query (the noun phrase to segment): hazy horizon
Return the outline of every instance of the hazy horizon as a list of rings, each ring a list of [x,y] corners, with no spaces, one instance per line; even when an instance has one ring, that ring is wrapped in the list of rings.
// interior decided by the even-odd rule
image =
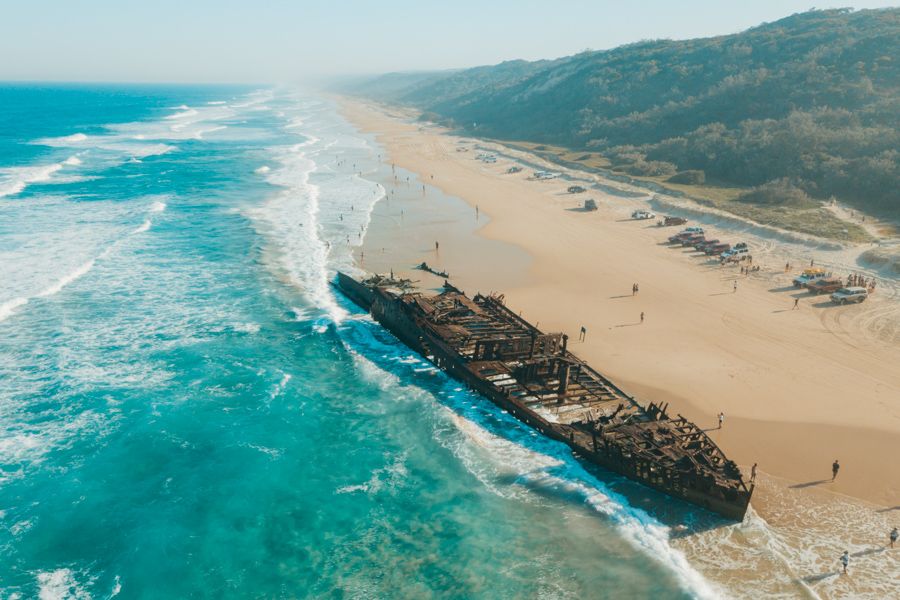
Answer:
[[[610,2],[585,2],[578,0],[479,3],[463,0],[452,6],[389,0],[377,5],[355,1],[339,7],[316,3],[268,2],[263,8],[241,0],[177,2],[165,0],[146,6],[124,5],[107,0],[94,0],[62,5],[39,0],[6,7],[0,46],[4,55],[17,57],[0,65],[0,80],[15,81],[189,83],[290,83],[304,80],[405,71],[457,69],[518,59],[550,59],[574,54],[586,49],[601,50],[649,39],[686,39],[730,34],[814,8],[805,2],[764,0],[751,6],[731,7],[708,1],[687,2],[676,6],[659,0],[637,6],[623,6]],[[854,9],[897,7],[897,2],[854,2]]]

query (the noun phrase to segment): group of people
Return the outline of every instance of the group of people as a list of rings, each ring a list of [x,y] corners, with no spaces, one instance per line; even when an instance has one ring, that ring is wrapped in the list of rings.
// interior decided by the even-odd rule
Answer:
[[[894,527],[889,534],[889,546],[892,550],[900,537],[900,529]],[[850,559],[849,551],[845,550],[839,559],[843,567],[843,573],[846,574],[848,570]]]
[[[632,287],[632,295],[636,295],[638,293],[639,289],[639,285],[636,283],[634,283]]]
[[[858,274],[850,274],[848,277],[848,287],[862,287],[867,288],[870,292],[874,290],[876,286],[876,282],[875,278],[867,278]]]
[[[889,534],[889,546],[892,550],[900,537],[900,529],[893,527]],[[850,561],[850,552],[845,550],[839,559],[843,567],[843,573],[847,574]],[[840,469],[839,461],[836,458],[832,465],[832,482],[835,479]],[[751,468],[750,483],[755,485],[758,464],[754,463]],[[721,428],[724,420],[724,413],[720,412],[718,417],[719,421],[719,428]]]
[[[742,266],[741,269],[741,274],[745,275],[754,272],[760,271],[761,267],[758,265],[754,266],[745,266],[747,267]]]

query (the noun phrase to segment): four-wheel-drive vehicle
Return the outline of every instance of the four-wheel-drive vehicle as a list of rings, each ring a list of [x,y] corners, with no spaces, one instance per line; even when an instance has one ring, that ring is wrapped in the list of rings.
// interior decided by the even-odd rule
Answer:
[[[868,296],[868,292],[866,288],[862,287],[845,287],[847,288],[842,288],[831,294],[831,301],[838,304],[859,303],[865,301]]]
[[[701,242],[705,240],[705,236],[702,234],[695,234],[682,239],[681,242],[681,246],[686,247],[692,246],[696,243]]]
[[[583,187],[578,185],[572,185],[567,188],[568,193],[582,193],[586,191],[586,188]]]
[[[671,243],[680,243],[682,239],[694,235],[704,234],[702,228],[695,227],[691,227],[679,233],[669,237],[668,240]]]
[[[636,210],[631,214],[631,218],[641,220],[653,219],[657,216],[653,213],[648,211],[642,210]]]
[[[718,243],[705,249],[705,254],[712,256],[720,255],[730,250],[731,249],[731,245],[727,243]]]
[[[740,248],[736,246],[727,251],[723,252],[720,256],[720,259],[724,261],[734,262],[742,260],[749,256],[749,249],[746,245]]]
[[[798,276],[793,279],[793,285],[796,287],[806,287],[811,282],[823,278],[828,277],[832,274],[824,270],[826,269],[815,267],[817,268],[810,268],[806,269]]]
[[[659,222],[659,226],[672,226],[685,224],[687,221],[687,219],[680,217],[665,216],[663,220]]]
[[[810,282],[806,286],[810,293],[814,294],[831,293],[835,292],[844,287],[843,281],[839,278],[831,277],[823,277]]]
[[[522,167],[518,166],[512,166],[507,169],[506,173],[508,174],[512,174],[521,172],[523,170]]]
[[[708,240],[710,239],[703,239],[705,240],[698,241],[694,243],[694,248],[698,251],[705,252],[706,248],[714,245],[719,243],[721,241],[717,239]]]

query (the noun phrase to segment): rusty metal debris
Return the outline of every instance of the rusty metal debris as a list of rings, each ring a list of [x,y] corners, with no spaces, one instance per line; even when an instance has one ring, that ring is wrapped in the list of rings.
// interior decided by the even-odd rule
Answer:
[[[680,415],[669,416],[666,403],[643,406],[567,349],[568,336],[558,333],[544,333],[506,307],[502,295],[475,295],[472,299],[446,281],[442,293],[432,296],[410,291],[393,279],[381,278],[358,281],[340,272],[336,284],[351,300],[370,311],[373,317],[401,340],[430,361],[541,433],[569,445],[580,457],[649,486],[735,520],[743,520],[754,486],[744,483],[740,470],[699,427]]]

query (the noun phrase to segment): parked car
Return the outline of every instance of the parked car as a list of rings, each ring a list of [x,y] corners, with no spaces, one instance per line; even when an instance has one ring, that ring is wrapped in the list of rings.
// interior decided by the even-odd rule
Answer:
[[[811,282],[823,278],[828,277],[832,274],[824,270],[824,269],[816,267],[817,268],[810,268],[806,269],[798,276],[793,279],[793,285],[799,288],[806,287]]]
[[[859,303],[865,301],[868,296],[868,292],[866,288],[862,287],[845,287],[847,288],[842,288],[831,294],[831,301],[837,304]]]
[[[727,243],[720,243],[706,248],[705,253],[706,254],[711,256],[715,256],[723,254],[731,249],[731,245]]]
[[[582,193],[586,191],[586,188],[583,187],[578,185],[568,186],[567,191],[570,193]]]
[[[685,224],[687,221],[687,219],[680,217],[665,216],[663,220],[659,222],[659,226],[672,226]]]
[[[742,260],[749,255],[749,248],[745,245],[740,248],[736,246],[727,251],[722,253],[720,257],[722,260],[729,261],[737,261]]]
[[[810,282],[806,286],[809,291],[813,294],[832,293],[837,291],[844,287],[843,281],[839,278],[831,277],[823,277]]]
[[[682,247],[687,247],[692,246],[697,243],[705,240],[705,236],[702,234],[695,234],[682,239],[681,242]]]
[[[710,239],[706,239],[696,242],[694,245],[695,250],[705,252],[706,248],[717,244],[721,241],[717,239],[708,240]]]
[[[653,219],[657,216],[653,213],[648,211],[642,210],[636,210],[631,214],[631,218],[641,220]]]
[[[516,166],[512,166],[507,169],[506,173],[508,174],[512,174],[521,172],[523,170],[522,167]]]
[[[696,227],[692,227],[684,230],[674,235],[669,237],[668,240],[671,243],[680,243],[683,238],[704,233],[702,228]]]

